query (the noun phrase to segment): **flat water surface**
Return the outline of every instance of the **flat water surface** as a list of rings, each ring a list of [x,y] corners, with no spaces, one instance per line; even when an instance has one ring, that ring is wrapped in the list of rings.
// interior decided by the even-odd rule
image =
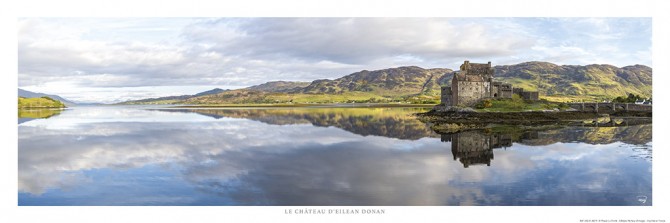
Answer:
[[[482,131],[470,131],[453,134],[436,134],[426,125],[410,115],[426,108],[245,108],[223,109],[170,109],[147,106],[99,106],[95,107],[75,107],[58,112],[30,112],[24,118],[19,111],[18,137],[18,205],[354,205],[630,205],[652,205],[652,124],[619,127],[575,127],[520,133],[493,133]]]

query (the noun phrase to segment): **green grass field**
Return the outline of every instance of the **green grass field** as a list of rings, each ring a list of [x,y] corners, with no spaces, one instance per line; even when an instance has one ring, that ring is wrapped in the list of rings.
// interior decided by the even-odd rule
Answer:
[[[525,101],[520,97],[518,95],[514,95],[511,99],[494,99],[484,100],[477,104],[475,107],[477,111],[490,112],[505,112],[528,111],[533,111],[552,110],[557,109],[562,110],[570,108],[566,104],[562,103],[554,102],[546,100],[532,101]]]

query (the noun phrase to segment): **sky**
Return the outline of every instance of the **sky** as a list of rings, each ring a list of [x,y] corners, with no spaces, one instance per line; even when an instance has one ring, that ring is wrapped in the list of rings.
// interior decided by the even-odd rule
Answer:
[[[18,20],[18,86],[23,89],[41,93],[56,94],[76,102],[90,102],[112,103],[144,98],[197,93],[215,88],[236,89],[273,81],[310,81],[318,79],[334,79],[362,70],[373,70],[404,66],[417,66],[425,68],[450,68],[456,70],[464,60],[484,63],[490,61],[495,65],[508,65],[531,61],[544,61],[562,65],[608,64],[620,67],[638,64],[652,66],[651,38],[652,18],[621,18],[22,18]]]

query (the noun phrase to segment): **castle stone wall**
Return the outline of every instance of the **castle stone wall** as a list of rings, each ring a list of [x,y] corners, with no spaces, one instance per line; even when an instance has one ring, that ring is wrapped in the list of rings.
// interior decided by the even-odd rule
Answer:
[[[468,106],[472,106],[477,103],[480,99],[490,97],[491,93],[490,92],[490,82],[469,82],[463,81],[465,82],[457,82],[457,86],[459,94],[457,94],[457,105]]]
[[[539,93],[537,92],[520,92],[519,95],[525,100],[530,100],[534,101],[539,100]]]
[[[451,87],[442,87],[441,90],[441,104],[443,104],[447,106],[451,106],[453,105],[452,98],[452,94]]]

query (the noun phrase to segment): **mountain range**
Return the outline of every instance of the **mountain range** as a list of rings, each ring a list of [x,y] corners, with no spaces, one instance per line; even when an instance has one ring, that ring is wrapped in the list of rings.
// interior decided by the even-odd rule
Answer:
[[[312,103],[345,102],[400,102],[423,103],[439,103],[440,86],[449,85],[455,70],[444,68],[426,69],[414,66],[408,66],[371,71],[363,70],[333,80],[323,79],[305,82],[274,81],[242,89],[232,90],[216,89],[194,95],[186,95],[129,101],[124,104],[228,104],[251,103]],[[652,68],[642,65],[625,66],[620,68],[610,65],[558,65],[546,62],[533,61],[512,65],[495,66],[495,80],[507,82],[530,91],[540,91],[541,97],[556,101],[579,100],[598,100],[609,99],[631,93],[651,98],[652,90]]]
[[[424,111],[420,109],[399,110],[395,109],[338,108],[287,109],[161,109],[156,111],[167,112],[195,113],[217,119],[224,118],[240,118],[258,121],[272,125],[284,125],[307,124],[323,127],[334,127],[363,136],[373,135],[399,139],[406,139],[415,140],[427,137],[440,137],[441,135],[430,130],[429,125],[407,114]],[[540,146],[558,143],[582,142],[590,144],[610,144],[616,142],[622,142],[635,145],[644,145],[650,142],[652,138],[652,124],[633,124],[628,126],[615,127],[564,127],[554,126],[550,128],[538,131],[516,129],[501,131],[492,130],[493,133],[501,133],[510,137],[516,143],[520,143],[524,145]],[[536,137],[521,139],[523,133],[535,133]],[[478,140],[484,140],[486,134],[482,134]]]
[[[610,65],[603,64],[599,65],[595,64],[583,66],[571,65],[558,65],[546,62],[527,62],[514,65],[499,66],[495,66],[495,73],[494,77],[499,80],[511,83],[516,87],[521,87],[525,89],[540,91],[540,94],[550,98],[564,96],[583,96],[589,96],[593,98],[606,99],[610,99],[619,96],[625,96],[631,93],[645,97],[652,97],[652,68],[647,66],[641,65],[626,66],[620,68]]]
[[[155,103],[164,104],[177,103],[192,98],[209,95],[216,94],[224,92],[229,91],[228,89],[224,90],[225,89],[216,88],[214,89],[202,92],[192,95],[167,96],[165,97],[151,98],[136,100],[127,101],[120,104],[157,104]]]
[[[270,81],[272,82],[267,82],[263,84],[252,86],[245,89],[272,92],[294,92],[301,91],[301,89],[310,85],[312,83],[308,82],[300,82],[280,81]]]

